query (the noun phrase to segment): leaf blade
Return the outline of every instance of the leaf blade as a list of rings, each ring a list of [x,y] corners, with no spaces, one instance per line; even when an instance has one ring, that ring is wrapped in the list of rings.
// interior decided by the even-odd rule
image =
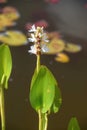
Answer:
[[[76,118],[77,117],[72,117],[69,122],[68,126],[68,130],[80,130],[80,127]]]
[[[4,44],[5,45],[0,45],[0,84],[4,86],[6,88],[8,88],[8,80],[10,76],[12,68],[12,59],[10,50],[8,46]]]
[[[36,74],[34,74],[35,76],[32,81],[34,83],[31,83],[30,96],[30,102],[33,108],[34,108],[37,112],[40,108],[42,112],[43,113],[47,112],[50,108],[53,102],[55,93],[55,87],[56,83],[54,78],[52,74],[49,69],[45,66],[41,66],[39,71],[36,77]]]

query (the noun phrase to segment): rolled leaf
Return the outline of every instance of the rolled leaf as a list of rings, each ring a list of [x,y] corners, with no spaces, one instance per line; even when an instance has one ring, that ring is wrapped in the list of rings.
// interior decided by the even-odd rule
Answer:
[[[9,47],[7,45],[3,44],[4,45],[0,45],[0,86],[5,86],[3,87],[8,88],[8,80],[10,76],[12,68],[12,62],[11,53]]]
[[[68,126],[68,130],[80,130],[80,128],[77,120],[76,117],[72,117],[70,121]]]

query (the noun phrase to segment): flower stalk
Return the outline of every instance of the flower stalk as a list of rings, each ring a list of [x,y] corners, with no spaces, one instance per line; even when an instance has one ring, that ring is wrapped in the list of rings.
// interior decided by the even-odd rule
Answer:
[[[1,124],[2,130],[5,130],[5,115],[4,102],[4,90],[3,86],[0,86],[0,105],[1,117]]]
[[[47,130],[47,126],[48,122],[47,113],[42,113],[40,109],[38,112],[39,118],[39,130]]]
[[[40,55],[37,55],[37,62],[36,62],[37,74],[39,72],[40,64]]]

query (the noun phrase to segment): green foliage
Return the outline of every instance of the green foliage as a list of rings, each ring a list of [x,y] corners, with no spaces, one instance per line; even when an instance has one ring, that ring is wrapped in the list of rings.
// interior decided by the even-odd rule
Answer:
[[[80,130],[80,128],[77,120],[76,117],[72,117],[70,121],[68,126],[68,130]]]
[[[54,112],[54,113],[58,112],[60,107],[62,103],[62,99],[60,89],[58,86],[55,86],[55,95],[54,100],[52,106],[50,110],[50,112]]]
[[[0,45],[0,86],[5,86],[3,87],[8,88],[8,80],[10,76],[12,68],[12,60],[10,50],[8,46],[4,44],[2,45]]]
[[[52,110],[53,112],[57,112],[58,110],[59,105],[60,107],[59,99],[60,101],[60,92],[58,87],[57,89],[57,83],[53,75],[50,71],[46,66],[41,65],[38,73],[37,74],[36,69],[32,78],[30,90],[30,102],[33,108],[37,111],[41,110],[42,113],[46,113],[48,111]]]

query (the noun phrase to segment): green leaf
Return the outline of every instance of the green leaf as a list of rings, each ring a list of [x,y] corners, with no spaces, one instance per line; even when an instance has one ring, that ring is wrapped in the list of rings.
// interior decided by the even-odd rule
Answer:
[[[56,81],[53,75],[50,71],[46,66],[40,66],[40,68],[38,73],[37,75],[36,70],[33,77],[33,78],[31,82],[30,95],[30,102],[32,106],[36,111],[40,110],[43,112],[41,113],[46,113],[50,108],[52,105],[54,100],[55,92]]]
[[[68,126],[68,130],[80,130],[80,128],[77,120],[76,117],[72,117],[70,121]]]
[[[50,112],[54,112],[54,113],[58,112],[62,103],[62,99],[60,90],[58,86],[55,86],[55,94],[54,101],[50,110]]]
[[[10,50],[8,46],[4,44],[2,45],[0,45],[0,86],[5,86],[3,87],[8,88],[8,80],[10,76],[12,68],[12,60]]]
[[[34,81],[35,81],[38,74],[37,75],[37,70],[35,69],[33,76],[31,80],[31,82],[30,89],[31,89],[34,83]]]

